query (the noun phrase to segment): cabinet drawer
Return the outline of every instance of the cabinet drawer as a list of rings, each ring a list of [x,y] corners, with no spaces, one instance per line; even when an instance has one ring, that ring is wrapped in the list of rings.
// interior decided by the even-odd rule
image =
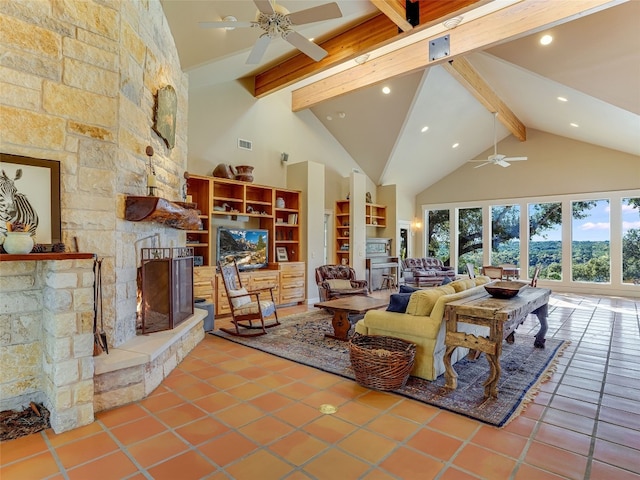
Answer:
[[[279,269],[282,274],[286,273],[288,274],[296,272],[304,274],[305,268],[305,262],[292,262],[284,263],[284,262],[279,264]]]
[[[299,302],[304,301],[305,297],[305,291],[304,287],[300,288],[296,288],[282,289],[280,293],[280,304],[296,303]]]

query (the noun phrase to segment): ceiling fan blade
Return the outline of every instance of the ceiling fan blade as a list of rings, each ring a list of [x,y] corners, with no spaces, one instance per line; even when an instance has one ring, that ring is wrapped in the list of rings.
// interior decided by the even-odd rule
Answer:
[[[276,12],[275,11],[272,4],[270,0],[254,0],[254,2],[259,11],[267,15],[272,15]]]
[[[283,38],[288,42],[294,46],[307,56],[311,57],[314,61],[320,61],[329,53],[297,32],[291,31]]]
[[[485,163],[483,163],[474,167],[475,168],[479,168],[489,164],[493,162],[486,162],[485,160]]]
[[[505,167],[505,168],[510,166],[510,163],[507,162],[503,160],[496,160],[494,163],[503,167]]]
[[[264,55],[269,44],[271,39],[267,34],[263,34],[256,42],[245,64],[258,64]]]
[[[253,26],[253,22],[245,21],[216,21],[214,22],[199,22],[199,26],[202,28],[232,28],[249,27]]]
[[[326,20],[342,17],[342,13],[336,2],[326,4],[291,13],[288,15],[292,24],[297,25],[301,25]]]
[[[528,159],[529,158],[525,156],[522,156],[518,157],[506,157],[502,160],[509,161],[523,161]]]

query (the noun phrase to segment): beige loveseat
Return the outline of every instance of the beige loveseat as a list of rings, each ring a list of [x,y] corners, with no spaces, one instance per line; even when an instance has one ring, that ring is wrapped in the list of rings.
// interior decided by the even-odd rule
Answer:
[[[430,380],[434,380],[445,371],[443,359],[445,351],[445,324],[443,316],[446,303],[485,291],[483,285],[491,281],[489,277],[481,276],[473,279],[461,279],[444,286],[417,291],[410,294],[410,299],[405,313],[376,310],[369,311],[362,320],[358,321],[355,327],[356,332],[365,335],[382,335],[404,339],[417,345],[415,362],[411,375]],[[479,327],[461,323],[458,330],[468,333],[484,335],[488,334],[486,327]],[[452,354],[452,363],[456,362],[468,353],[468,349],[459,347]]]

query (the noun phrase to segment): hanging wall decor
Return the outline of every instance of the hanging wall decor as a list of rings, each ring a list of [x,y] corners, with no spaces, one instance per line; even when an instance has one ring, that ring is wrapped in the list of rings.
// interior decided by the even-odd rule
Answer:
[[[175,90],[171,85],[167,85],[158,90],[156,100],[154,124],[153,129],[165,142],[168,148],[172,149],[175,145],[176,118],[177,112],[177,95]]]

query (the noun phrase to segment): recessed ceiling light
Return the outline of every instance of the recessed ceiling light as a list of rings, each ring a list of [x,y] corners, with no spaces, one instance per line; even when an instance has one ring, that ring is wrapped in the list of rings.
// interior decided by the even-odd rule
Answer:
[[[313,37],[312,37],[308,39],[311,43],[312,42],[316,39]]]
[[[429,128],[428,126],[424,126],[423,128],[422,126],[421,133],[422,133],[426,132]]]
[[[455,149],[456,148],[459,146],[459,142],[458,144],[457,142],[453,144],[452,147],[453,148]]]
[[[557,99],[558,101],[563,102],[567,102],[568,100],[567,98],[560,96],[558,96]]]
[[[369,58],[369,54],[362,54],[354,59],[355,62],[359,65],[361,65],[365,63]]]
[[[338,112],[338,116],[340,119],[344,119],[346,117],[346,113],[344,112]]]
[[[330,115],[327,115],[326,118],[329,122],[330,121],[334,118]]]
[[[389,94],[391,91],[391,89],[387,86],[386,86],[382,88],[382,92],[385,94]]]
[[[543,35],[540,39],[540,44],[543,45],[548,45],[553,42],[553,38],[551,35],[547,34],[545,35]]]
[[[576,128],[580,126],[576,123],[572,123],[574,122],[570,123],[570,127],[571,126]]]

